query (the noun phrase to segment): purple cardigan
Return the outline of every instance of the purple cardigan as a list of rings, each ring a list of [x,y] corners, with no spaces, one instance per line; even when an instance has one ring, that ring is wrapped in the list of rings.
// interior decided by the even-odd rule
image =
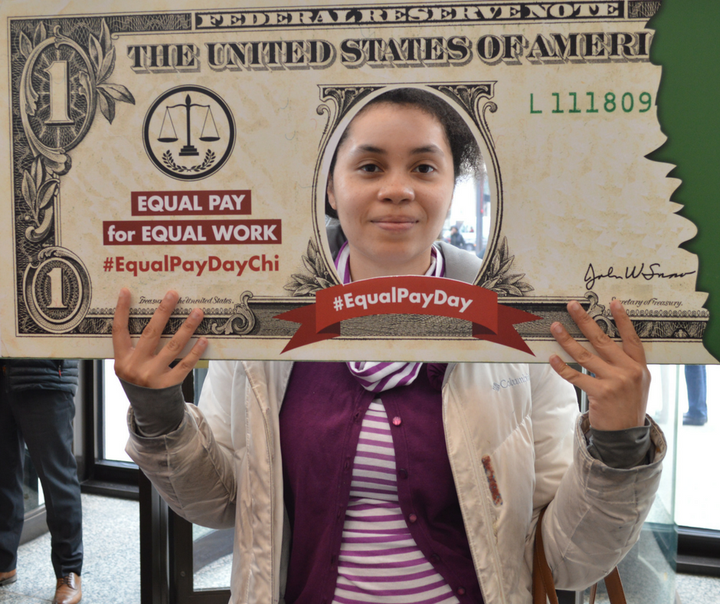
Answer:
[[[295,363],[280,414],[280,433],[283,462],[285,502],[290,518],[293,537],[285,598],[288,604],[332,602],[337,578],[337,566],[346,506],[349,500],[353,463],[363,417],[375,395],[361,387],[343,363]],[[445,444],[442,410],[441,387],[446,365],[426,365],[412,385],[393,389],[379,394],[390,420],[396,459],[399,502],[412,534],[421,551],[448,583],[461,603],[483,602],[473,564]],[[417,520],[408,521],[412,514]]]

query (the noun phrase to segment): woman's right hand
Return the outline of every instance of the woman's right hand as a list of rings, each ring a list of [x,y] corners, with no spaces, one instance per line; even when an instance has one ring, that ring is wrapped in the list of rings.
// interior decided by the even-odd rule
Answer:
[[[113,343],[116,375],[124,381],[143,387],[158,389],[180,384],[196,364],[207,347],[208,342],[206,338],[200,337],[187,354],[178,364],[171,368],[170,363],[176,359],[193,335],[203,317],[202,309],[195,308],[179,329],[161,350],[157,350],[163,331],[179,299],[178,293],[172,290],[167,293],[145,328],[135,346],[133,346],[128,327],[130,302],[130,291],[124,287],[120,292],[113,322]]]

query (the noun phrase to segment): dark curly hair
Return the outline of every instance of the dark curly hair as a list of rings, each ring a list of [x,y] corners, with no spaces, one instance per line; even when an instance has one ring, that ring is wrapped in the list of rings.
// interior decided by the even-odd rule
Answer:
[[[397,88],[388,91],[370,100],[354,117],[358,117],[374,105],[383,104],[391,104],[417,108],[438,120],[443,129],[452,154],[455,181],[464,176],[475,176],[481,171],[482,161],[482,156],[476,140],[465,121],[461,118],[460,114],[444,100],[426,90],[418,88]],[[352,120],[343,133],[338,143],[330,166],[329,175],[333,176],[338,151],[342,146],[350,131]],[[326,194],[325,210],[327,215],[337,219],[337,213],[330,205]]]

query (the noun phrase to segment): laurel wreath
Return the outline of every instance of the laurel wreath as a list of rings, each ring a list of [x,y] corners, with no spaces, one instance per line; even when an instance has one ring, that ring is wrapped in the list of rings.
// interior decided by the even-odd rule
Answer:
[[[505,296],[516,296],[521,297],[534,290],[533,286],[521,280],[526,274],[511,273],[510,270],[514,261],[515,255],[510,255],[507,237],[503,237],[501,242],[499,248],[490,261],[490,266],[484,280],[480,286]]]
[[[203,162],[194,166],[183,166],[176,164],[171,151],[166,151],[162,156],[163,163],[171,170],[175,172],[200,172],[212,166],[215,162],[216,157],[214,152],[208,149],[205,155],[205,158]]]
[[[320,290],[333,286],[332,278],[323,260],[319,250],[315,242],[310,239],[307,249],[307,254],[302,256],[302,261],[306,269],[309,274],[297,273],[291,275],[290,280],[283,288],[290,292],[292,296],[309,296]]]

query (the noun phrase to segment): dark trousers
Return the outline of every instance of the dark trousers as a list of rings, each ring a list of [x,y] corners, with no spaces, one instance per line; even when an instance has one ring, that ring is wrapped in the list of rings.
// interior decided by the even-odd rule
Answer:
[[[688,409],[688,415],[700,419],[707,419],[707,411],[706,396],[707,392],[706,377],[706,367],[703,365],[685,365],[685,375],[687,387],[689,404]]]
[[[17,554],[24,518],[24,499],[22,487],[24,448],[25,443],[43,488],[49,530],[51,534],[51,557],[56,577],[63,577],[72,572],[81,575],[83,554],[81,497],[76,465],[71,446],[73,438],[72,422],[76,411],[71,393],[54,390],[25,390],[18,392],[7,392],[7,382],[0,376],[0,573],[16,569]]]

